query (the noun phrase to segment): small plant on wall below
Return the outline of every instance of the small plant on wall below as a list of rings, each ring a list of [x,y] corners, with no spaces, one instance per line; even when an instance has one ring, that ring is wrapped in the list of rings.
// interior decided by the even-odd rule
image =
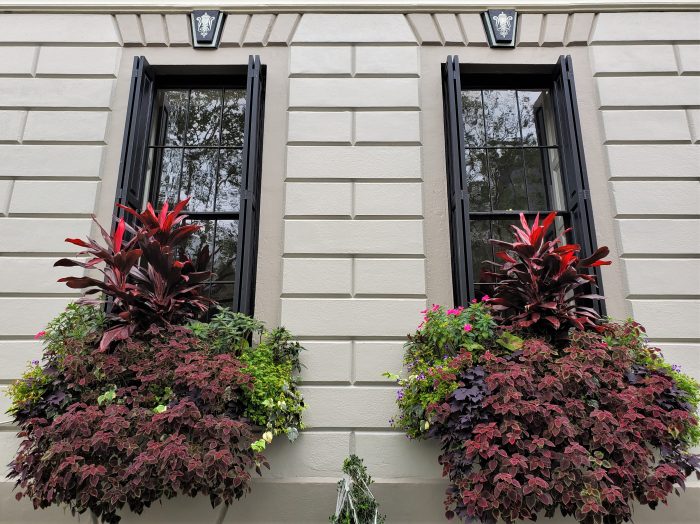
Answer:
[[[429,308],[417,332],[409,336],[405,356],[406,376],[391,375],[401,386],[396,398],[401,413],[394,423],[412,438],[435,438],[441,442],[439,461],[450,484],[445,497],[446,517],[490,523],[537,519],[538,515],[553,517],[557,512],[583,523],[616,524],[630,520],[634,500],[653,509],[684,485],[685,479],[694,472],[700,477],[700,458],[690,450],[700,442],[697,412],[700,401],[700,385],[666,362],[659,351],[646,345],[643,327],[631,320],[621,323],[599,318],[595,311],[572,303],[572,297],[590,300],[602,298],[582,290],[595,280],[583,271],[588,267],[605,264],[605,247],[584,261],[577,258],[578,245],[563,246],[548,234],[554,218],[552,214],[540,224],[538,218],[531,227],[522,216],[514,243],[492,242],[506,250],[498,254],[503,263],[490,273],[495,280],[494,296],[460,309]]]
[[[157,215],[150,206],[142,214],[126,208],[137,219],[135,229],[121,220],[112,236],[101,228],[103,245],[93,240],[67,239],[86,249],[79,260],[62,259],[55,264],[102,271],[103,279],[86,276],[61,278],[70,288],[85,289],[87,298],[101,292],[111,300],[107,314],[99,301],[84,299],[70,306],[37,335],[44,340],[43,362],[34,361],[22,379],[9,388],[13,400],[10,410],[20,430],[20,449],[10,465],[10,477],[17,479],[17,499],[29,498],[36,509],[57,505],[67,506],[73,513],[89,513],[107,523],[120,522],[119,512],[125,508],[137,513],[166,497],[207,495],[213,507],[221,505],[220,522],[229,504],[250,492],[251,472],[269,466],[262,452],[276,434],[286,434],[292,441],[298,436],[304,404],[293,373],[299,368],[299,345],[284,328],[268,332],[259,321],[221,308],[208,323],[200,319],[215,303],[204,294],[204,283],[210,280],[208,248],[204,248],[192,259],[179,253],[198,226],[183,225],[185,200],[169,212],[167,205]]]
[[[370,489],[373,482],[362,459],[353,454],[344,461],[343,468],[344,478],[339,481],[337,487],[338,494],[335,513],[330,518],[331,524],[384,524],[387,518],[379,514],[379,506]]]

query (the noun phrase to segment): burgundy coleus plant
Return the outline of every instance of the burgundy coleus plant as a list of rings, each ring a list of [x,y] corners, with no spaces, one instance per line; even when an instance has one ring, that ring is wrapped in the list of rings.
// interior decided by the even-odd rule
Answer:
[[[496,253],[499,263],[490,262],[495,268],[484,273],[495,280],[494,296],[490,301],[503,326],[519,329],[527,329],[559,339],[565,338],[570,328],[583,329],[587,327],[596,329],[599,316],[596,310],[582,304],[580,300],[599,300],[605,297],[590,292],[590,288],[595,286],[595,276],[588,273],[585,269],[612,263],[603,259],[609,252],[607,247],[598,248],[589,258],[581,259],[578,255],[581,248],[578,244],[563,244],[564,235],[571,230],[567,229],[555,237],[551,232],[556,214],[551,212],[540,224],[539,213],[530,227],[524,215],[520,215],[521,227],[512,226],[515,238],[514,242],[491,239],[492,245],[504,249]]]
[[[180,213],[189,202],[189,197],[175,205],[171,211],[166,202],[157,215],[150,203],[142,213],[126,206],[118,205],[137,220],[133,227],[122,218],[111,235],[95,220],[100,230],[104,245],[91,238],[86,240],[69,238],[65,241],[86,249],[77,255],[90,255],[87,261],[62,258],[54,266],[70,267],[76,266],[99,271],[104,275],[102,279],[86,276],[61,278],[58,282],[65,282],[69,288],[84,289],[86,295],[102,293],[111,300],[110,320],[112,325],[104,334],[99,347],[104,350],[114,341],[126,339],[138,330],[144,330],[153,325],[163,326],[181,324],[204,313],[212,301],[202,293],[204,284],[210,279],[208,246],[204,245],[194,260],[187,257],[180,248],[201,226],[182,224],[187,216]],[[84,297],[81,302],[96,302]]]
[[[606,334],[618,339],[626,327],[608,323],[600,334],[592,330],[574,331],[566,347],[558,349],[541,339],[526,339],[523,350],[503,357],[487,352],[478,359],[477,365],[457,374],[458,387],[439,408],[430,435],[441,439],[443,473],[450,481],[445,501],[447,518],[476,519],[486,524],[537,519],[538,515],[553,517],[556,512],[585,524],[620,524],[631,519],[633,501],[654,509],[685,485],[685,478],[695,472],[700,478],[700,460],[682,434],[698,422],[688,394],[678,388],[671,376],[662,370],[653,370],[635,363],[635,347],[607,345]]]

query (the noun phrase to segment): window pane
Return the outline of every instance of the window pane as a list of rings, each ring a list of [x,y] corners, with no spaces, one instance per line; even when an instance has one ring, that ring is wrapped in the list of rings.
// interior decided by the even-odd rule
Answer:
[[[162,145],[173,145],[178,146],[183,145],[185,132],[188,97],[188,90],[165,90],[160,92],[159,101],[160,112],[159,114],[160,122],[157,124],[164,127],[161,137],[156,137],[157,141],[162,142]]]
[[[467,187],[469,194],[469,207],[470,211],[491,211],[489,182],[486,164],[486,150],[482,149],[467,149],[465,158],[466,168]]]
[[[182,165],[182,149],[176,148],[166,148],[164,149],[155,149],[151,150],[151,154],[156,156],[160,155],[160,184],[156,204],[160,207],[163,203],[167,202],[171,205],[180,200],[179,190]]]
[[[195,259],[201,248],[205,245],[209,245],[210,254],[212,253],[214,244],[215,220],[188,220],[187,224],[195,224],[201,226],[183,245],[182,248],[185,254],[190,258]],[[211,261],[210,263],[210,270],[211,268]]]
[[[239,89],[237,90],[225,90],[224,95],[223,122],[222,129],[222,145],[231,146],[243,146],[246,91]]]
[[[240,192],[242,161],[242,151],[238,149],[220,149],[219,170],[217,184],[217,196],[215,206],[215,211],[230,212],[238,212],[240,209]]]
[[[516,97],[516,92],[512,90],[484,90],[483,94],[487,142],[490,146],[513,145],[520,145],[520,127],[518,119],[518,111]]]
[[[551,97],[548,90],[539,90],[535,91],[518,91],[518,100],[520,109],[523,141],[525,145],[534,145],[547,146],[556,145],[556,136]]]
[[[218,89],[193,89],[191,91],[187,130],[187,145],[219,145],[219,133],[221,117],[221,104],[222,90]]]
[[[546,196],[547,179],[545,169],[548,165],[547,150],[538,148],[524,148],[526,175],[528,192],[529,210],[540,210],[549,208]]]
[[[230,282],[215,282],[210,287],[210,297],[218,302],[223,307],[231,307],[233,302],[234,283]]]
[[[517,91],[522,131],[523,144],[532,146],[539,145],[545,145],[544,139],[544,129],[539,129],[536,114],[542,110],[542,101],[543,91]]]
[[[474,91],[462,91],[462,111],[464,127],[465,147],[472,147],[483,146],[485,143],[484,132],[485,134],[481,90]]]
[[[216,175],[218,164],[218,151],[214,149],[193,149],[187,148],[184,154],[184,169],[181,193],[184,198],[189,194],[192,198],[186,209],[190,212],[199,212],[212,211],[214,207],[214,201],[216,181]]]
[[[528,204],[525,183],[522,149],[518,148],[503,148],[501,149],[493,149],[488,151],[488,162],[491,181],[492,201],[494,210],[520,210],[527,209]]]
[[[481,275],[482,270],[487,266],[482,263],[487,260],[492,260],[492,249],[489,240],[491,237],[490,226],[490,222],[487,218],[486,220],[472,220],[470,225],[472,257],[472,281],[479,282],[482,280]]]
[[[235,265],[237,253],[238,233],[238,220],[220,220],[216,222],[215,249],[213,260],[213,269],[216,274],[216,280],[233,280],[235,273]]]

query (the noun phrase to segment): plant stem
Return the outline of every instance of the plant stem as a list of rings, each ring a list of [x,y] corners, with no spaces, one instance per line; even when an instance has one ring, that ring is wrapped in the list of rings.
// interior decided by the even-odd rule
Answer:
[[[229,508],[229,505],[224,503],[221,508],[218,514],[215,524],[221,524],[224,522],[227,512]]]

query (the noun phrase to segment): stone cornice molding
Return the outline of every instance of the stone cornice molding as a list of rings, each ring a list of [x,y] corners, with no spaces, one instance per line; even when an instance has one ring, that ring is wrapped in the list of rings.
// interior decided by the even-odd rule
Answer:
[[[466,0],[378,0],[215,0],[0,0],[0,11],[11,12],[22,12],[145,13],[149,12],[170,13],[182,12],[202,8],[215,8],[230,12],[260,13],[307,12],[476,12],[495,7],[493,2]],[[620,0],[612,1],[590,0],[508,0],[497,6],[515,8],[522,12],[558,12],[593,11],[598,12],[621,11],[659,11],[700,10],[700,1],[692,0]]]

